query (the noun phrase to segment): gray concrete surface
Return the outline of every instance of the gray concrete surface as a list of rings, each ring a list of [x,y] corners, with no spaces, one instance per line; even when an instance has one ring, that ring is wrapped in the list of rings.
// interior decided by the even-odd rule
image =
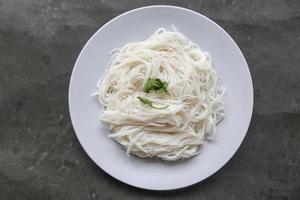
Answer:
[[[172,200],[183,199],[231,199],[244,200],[253,199],[292,200],[300,199],[300,0],[259,1],[215,0],[205,1],[137,0],[127,1],[89,0],[0,0],[0,200],[52,200],[62,199],[66,200],[101,199],[109,200],[126,199],[168,199]],[[228,164],[217,173],[201,183],[183,190],[167,192],[151,192],[130,187],[114,179],[106,174],[93,163],[84,152],[76,138],[70,122],[67,99],[69,78],[75,61],[82,47],[92,34],[106,22],[121,13],[134,8],[152,4],[169,4],[183,6],[204,14],[218,23],[235,39],[246,57],[253,77],[255,92],[255,104],[253,117],[249,131],[241,147]]]

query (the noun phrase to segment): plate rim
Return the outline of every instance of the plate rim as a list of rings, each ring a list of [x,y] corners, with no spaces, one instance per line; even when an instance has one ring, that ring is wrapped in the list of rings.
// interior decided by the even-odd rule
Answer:
[[[114,17],[102,25],[87,41],[82,48],[76,60],[70,76],[68,91],[68,103],[69,113],[73,130],[76,136],[79,143],[84,151],[93,162],[102,170],[107,174],[117,180],[133,187],[148,190],[161,191],[176,190],[189,187],[201,182],[207,179],[223,168],[235,155],[242,144],[247,134],[252,120],[254,103],[254,94],[253,81],[251,73],[247,62],[244,55],[239,47],[233,38],[218,24],[208,17],[196,11],[186,8],[178,6],[168,5],[156,5],[144,6],[132,9],[124,12]],[[75,124],[71,114],[72,110],[70,100],[71,102],[71,91],[72,83],[74,80],[74,76],[76,68],[81,57],[83,53],[87,47],[91,42],[95,36],[111,23],[126,15],[134,12],[143,10],[148,9],[152,9],[155,8],[168,8],[175,9],[195,14],[206,19],[207,20],[223,32],[233,44],[237,49],[241,56],[243,61],[246,66],[246,70],[250,80],[250,85],[251,97],[250,101],[251,105],[249,121],[246,127],[246,131],[240,143],[226,162],[224,162],[221,166],[217,168],[211,173],[201,180],[191,182],[182,186],[168,187],[170,188],[164,189],[157,188],[138,186],[140,185],[130,183],[115,176],[111,173],[101,167],[84,147],[84,146],[80,140],[74,125]]]

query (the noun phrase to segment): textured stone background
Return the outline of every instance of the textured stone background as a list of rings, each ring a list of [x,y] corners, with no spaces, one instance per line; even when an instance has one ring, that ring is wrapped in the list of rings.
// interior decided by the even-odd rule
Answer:
[[[288,200],[293,199],[300,199],[300,0],[266,0],[240,1],[234,0],[180,1],[134,0],[130,1],[84,0],[0,0],[0,200],[35,200],[62,199],[66,200],[99,199],[111,200],[122,199],[235,199],[239,200],[256,199]],[[67,99],[69,78],[75,61],[83,45],[96,30],[110,19],[130,9],[151,4],[171,4],[190,8],[209,17],[223,27],[236,41],[246,57],[253,77],[255,92],[255,104],[253,117],[249,131],[240,149],[225,167],[204,182],[183,190],[170,192],[153,192],[136,189],[119,182],[107,175],[90,160],[77,141],[70,122]]]

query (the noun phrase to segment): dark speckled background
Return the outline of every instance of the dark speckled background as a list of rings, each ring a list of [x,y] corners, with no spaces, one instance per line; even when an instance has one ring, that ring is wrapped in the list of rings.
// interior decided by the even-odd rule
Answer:
[[[65,200],[102,199],[107,200],[128,199],[167,199],[171,200],[184,199],[229,199],[244,200],[253,199],[292,200],[300,199],[300,0],[261,0],[248,1],[226,0],[177,1],[135,0],[130,1],[84,0],[0,0],[0,200],[54,200],[61,199]],[[192,9],[206,15],[224,28],[239,45],[247,60],[253,77],[255,93],[255,102],[253,118],[247,135],[241,147],[228,164],[217,173],[201,183],[187,189],[170,192],[153,192],[136,189],[119,182],[107,175],[92,162],[84,152],[77,140],[72,128],[69,116],[67,99],[69,78],[75,61],[82,47],[92,34],[107,21],[120,14],[131,9],[152,4],[172,4]]]

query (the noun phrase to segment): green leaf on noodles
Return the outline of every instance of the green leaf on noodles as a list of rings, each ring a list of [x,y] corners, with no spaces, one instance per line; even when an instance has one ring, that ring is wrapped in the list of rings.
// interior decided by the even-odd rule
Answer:
[[[160,79],[156,78],[149,78],[146,83],[144,87],[144,92],[148,93],[152,90],[159,92],[166,92],[164,93],[168,94],[168,89],[167,91],[168,83],[165,81],[161,81]]]

